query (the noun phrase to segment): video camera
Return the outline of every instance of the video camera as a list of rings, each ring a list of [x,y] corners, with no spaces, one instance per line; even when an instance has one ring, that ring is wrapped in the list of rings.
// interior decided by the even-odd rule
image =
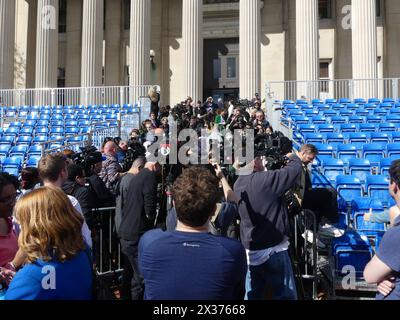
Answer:
[[[275,132],[271,134],[263,134],[255,136],[255,155],[261,157],[265,157],[267,161],[266,166],[268,170],[273,170],[280,169],[285,166],[288,160],[286,155],[292,152],[293,144],[291,140],[285,136],[280,132]]]

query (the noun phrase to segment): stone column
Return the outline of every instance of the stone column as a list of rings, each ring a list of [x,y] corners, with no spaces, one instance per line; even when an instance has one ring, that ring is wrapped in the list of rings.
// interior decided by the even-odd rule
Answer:
[[[353,72],[353,79],[377,79],[377,40],[376,17],[376,0],[352,0],[352,50]],[[377,95],[377,89],[376,80],[371,80],[367,81],[354,81],[354,98],[364,98],[368,99]]]
[[[104,0],[83,0],[83,16],[82,39],[81,87],[83,88],[101,86],[102,82],[103,52],[103,42],[104,12]],[[84,105],[97,104],[100,99],[98,90],[91,89],[87,90],[83,89],[83,92],[81,96],[81,101]]]
[[[150,48],[151,26],[151,0],[131,0],[130,36],[130,71],[129,69],[130,86],[135,86],[148,85],[150,78]],[[134,104],[142,96],[147,96],[147,91],[149,90],[134,88],[130,92],[130,103]]]
[[[261,32],[261,9],[259,0],[240,0],[240,63],[239,73],[240,85],[240,98],[245,99],[252,99],[255,93],[260,93],[261,83]]]
[[[5,0],[0,0],[0,89],[12,89],[14,86],[14,73],[15,31],[15,1]],[[0,100],[0,106],[2,103]]]
[[[38,0],[37,34],[36,51],[36,88],[54,88],[57,86],[58,48],[58,23],[59,7],[58,0]]]
[[[185,52],[184,81],[184,85],[185,95],[192,97],[194,101],[203,100],[203,19],[203,12],[202,8],[203,4],[203,0],[183,0],[182,19],[182,30],[183,44]]]
[[[304,96],[310,99],[319,98],[319,88],[318,84],[319,76],[319,25],[318,0],[296,0],[296,61],[297,81],[305,81],[298,83],[297,89],[297,98]]]

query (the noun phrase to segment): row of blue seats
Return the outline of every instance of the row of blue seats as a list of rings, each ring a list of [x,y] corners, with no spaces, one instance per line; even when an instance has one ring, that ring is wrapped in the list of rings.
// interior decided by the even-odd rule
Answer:
[[[87,105],[89,106],[81,105],[67,105],[63,106],[63,105],[52,106],[48,105],[40,106],[36,105],[30,106],[31,105],[17,106],[3,106],[4,110],[9,111],[14,111],[29,110],[27,111],[35,110],[39,111],[46,110],[71,110],[69,109],[78,110],[82,110],[105,109],[121,109],[121,108],[119,104],[115,104],[111,105],[104,104],[102,105]],[[123,104],[122,109],[126,109],[133,108],[134,106],[130,104]]]
[[[334,182],[337,176],[346,174],[355,176],[359,178],[362,182],[366,181],[367,176],[377,174],[387,176],[389,172],[389,169],[393,161],[400,159],[399,157],[395,158],[382,158],[380,162],[379,167],[374,167],[368,159],[350,158],[346,164],[342,159],[326,158],[322,160],[322,167],[321,171],[329,181]]]
[[[337,133],[344,134],[342,133],[361,132],[387,132],[394,133],[400,130],[400,123],[382,123],[378,124],[338,124],[334,125],[330,124],[316,124],[318,125],[310,124],[301,124],[296,127],[296,132],[301,134],[308,133]]]
[[[325,116],[315,116],[311,117],[303,116],[295,116],[288,120],[292,125],[299,125],[303,124],[308,125],[329,124],[333,125],[340,124],[379,124],[387,122],[390,123],[400,123],[400,115],[395,115],[383,116],[379,115],[361,116],[349,116],[340,115],[338,116],[327,117]]]
[[[295,116],[310,116],[308,117],[317,116],[329,116],[329,117],[341,115],[350,116],[359,116],[380,115],[382,116],[399,114],[400,106],[393,107],[391,106],[386,106],[385,108],[376,106],[364,107],[361,108],[357,107],[357,108],[346,106],[339,105],[337,106],[322,106],[314,107],[310,106],[304,107],[292,107],[284,109],[283,114],[286,116],[294,117]]]
[[[399,131],[395,132],[343,132],[345,133],[332,132],[314,133],[306,132],[300,135],[296,135],[296,138],[301,140],[301,142],[306,143],[313,144],[317,143],[324,144],[334,143],[351,144],[358,146],[368,143],[396,143],[400,142],[400,132]]]
[[[79,115],[69,115],[65,116],[61,115],[38,114],[22,115],[18,116],[14,115],[6,116],[12,118],[18,118],[19,120],[30,121],[46,120],[49,121],[68,121],[93,120],[101,121],[108,120],[118,120],[118,113],[108,113],[106,114],[84,115],[85,114]]]
[[[356,104],[364,105],[368,103],[371,104],[391,103],[390,104],[400,103],[400,99],[397,100],[392,98],[383,98],[382,100],[378,98],[369,98],[368,100],[363,98],[357,98],[353,100],[352,100],[348,98],[343,98],[337,99],[329,98],[324,100],[320,99],[313,99],[311,102],[312,105],[327,104],[345,104],[345,105],[353,103]],[[284,105],[307,105],[309,104],[308,100],[302,99],[298,99],[297,101],[289,100],[285,100],[281,103]]]
[[[69,134],[64,134],[58,133],[60,134],[46,135],[38,135],[34,137],[24,136],[19,137],[15,139],[11,137],[4,137],[0,138],[0,150],[5,149],[10,146],[21,147],[44,143],[48,141],[66,139],[73,142],[81,141],[83,136],[76,136],[75,137],[76,133],[68,135]],[[83,134],[85,133],[81,132]]]
[[[15,131],[16,129],[31,128],[40,128],[63,127],[67,128],[68,127],[84,126],[88,126],[99,123],[97,120],[102,120],[100,119],[95,119],[91,120],[87,119],[81,120],[60,120],[55,119],[51,120],[27,120],[23,122],[18,121],[16,122],[11,122],[6,130],[11,129]],[[115,121],[106,121],[108,123],[118,123]],[[0,128],[0,133],[7,132]],[[104,121],[100,121],[100,122],[104,122]]]

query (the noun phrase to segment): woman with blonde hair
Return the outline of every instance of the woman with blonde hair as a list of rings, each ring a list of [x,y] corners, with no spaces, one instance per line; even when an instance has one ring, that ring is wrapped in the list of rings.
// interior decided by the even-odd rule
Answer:
[[[24,196],[17,202],[14,212],[21,227],[21,231],[18,242],[21,249],[26,255],[27,263],[15,276],[10,285],[5,297],[6,300],[90,300],[92,296],[92,285],[93,277],[91,260],[81,232],[83,218],[76,212],[68,198],[59,188],[44,187],[32,191]]]

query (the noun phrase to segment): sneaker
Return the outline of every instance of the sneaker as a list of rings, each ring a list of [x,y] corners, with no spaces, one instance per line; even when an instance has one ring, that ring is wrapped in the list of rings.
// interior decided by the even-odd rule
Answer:
[[[319,231],[317,232],[321,235],[327,236],[330,237],[340,237],[344,235],[345,231],[345,230],[337,228],[330,224],[326,223],[324,224],[319,226]]]
[[[303,238],[308,242],[312,244],[314,239],[314,236],[312,231],[305,231],[302,235]],[[325,249],[326,247],[326,245],[321,241],[317,238],[316,241],[317,247],[320,249]]]

